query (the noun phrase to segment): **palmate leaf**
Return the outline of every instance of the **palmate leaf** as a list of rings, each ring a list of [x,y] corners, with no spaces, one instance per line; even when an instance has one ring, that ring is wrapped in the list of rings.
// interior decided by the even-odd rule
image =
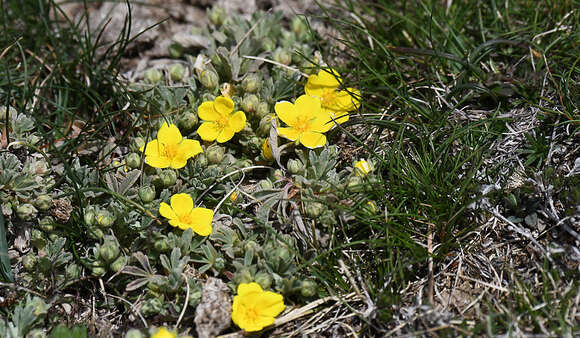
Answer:
[[[3,282],[14,282],[14,277],[12,273],[11,268],[10,262],[8,254],[8,246],[6,236],[6,232],[4,216],[0,210],[0,277]]]

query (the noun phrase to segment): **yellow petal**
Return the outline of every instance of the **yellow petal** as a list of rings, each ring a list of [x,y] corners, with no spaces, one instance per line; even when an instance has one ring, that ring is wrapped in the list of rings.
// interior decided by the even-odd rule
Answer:
[[[160,145],[157,139],[147,142],[146,146],[141,147],[141,151],[145,150],[145,155],[161,156],[162,150],[164,147]]]
[[[210,122],[203,122],[197,131],[198,135],[205,141],[214,141],[218,136],[220,132],[220,130],[217,124],[218,123]]]
[[[299,142],[305,146],[306,147],[311,149],[321,147],[325,145],[326,143],[326,136],[320,133],[309,131],[305,131],[300,135]]]
[[[312,117],[318,115],[322,113],[321,103],[320,99],[312,96],[306,95],[300,95],[295,102],[295,108],[298,116],[307,115],[305,116]]]
[[[225,127],[227,128],[222,129],[219,134],[217,138],[217,142],[219,143],[223,143],[229,141],[234,135],[235,134],[234,129],[233,129],[229,127]]]
[[[340,84],[340,75],[334,69],[328,68],[330,69],[323,69],[319,71],[316,75],[311,75],[309,78],[305,87],[306,94],[313,95],[307,91],[318,90],[325,88],[337,88]]]
[[[300,133],[298,130],[291,127],[289,128],[280,127],[278,128],[277,129],[278,135],[287,139],[294,141],[298,139],[300,135]]]
[[[234,103],[230,98],[222,96],[219,96],[215,99],[214,104],[214,109],[219,113],[223,115],[228,115],[233,111],[234,107]]]
[[[202,149],[200,144],[198,140],[183,139],[178,148],[178,153],[180,157],[185,157],[183,158],[187,159],[196,155],[203,152],[203,149]]]
[[[191,224],[182,222],[178,219],[173,219],[169,221],[169,224],[182,230],[186,230],[190,228],[191,228]]]
[[[285,307],[283,300],[283,295],[268,291],[267,291],[260,294],[258,303],[260,304],[260,316],[266,316],[275,317],[283,311]]]
[[[170,166],[172,161],[168,158],[164,156],[147,155],[145,159],[145,162],[152,167],[159,168],[166,168]]]
[[[172,209],[173,209],[177,216],[181,216],[186,215],[190,213],[193,207],[193,201],[190,195],[184,193],[180,193],[172,196],[170,201]]]
[[[285,123],[290,126],[295,126],[297,118],[298,115],[294,105],[290,102],[286,101],[276,102],[275,109],[276,115]]]
[[[174,124],[170,124],[164,123],[158,132],[157,138],[159,142],[165,145],[175,145],[182,141],[182,136],[178,128]]]
[[[311,120],[310,125],[310,131],[318,132],[323,133],[331,129],[335,124],[332,120],[331,116],[334,116],[334,112],[325,110],[324,107],[320,112],[320,113],[315,115],[315,117]]]
[[[196,233],[202,236],[207,236],[211,234],[212,230],[212,222],[214,214],[213,210],[204,208],[198,208],[193,209],[191,213],[191,218],[193,219],[192,230]]]
[[[238,285],[237,292],[238,295],[243,296],[254,293],[260,293],[263,291],[261,287],[258,283],[252,282],[250,283],[242,283]]]
[[[335,113],[333,118],[335,123],[341,124],[348,121],[349,119],[349,113],[345,111],[341,112],[339,112]]]
[[[238,111],[231,115],[228,121],[229,126],[236,132],[240,132],[245,127],[246,123],[246,117],[244,112],[242,111]]]
[[[212,101],[204,101],[198,108],[198,117],[203,120],[208,121],[214,121],[218,120],[221,116],[214,108],[214,102]]]
[[[167,203],[163,202],[160,203],[159,211],[160,215],[166,218],[171,219],[176,219],[177,217],[176,213],[173,210]]]
[[[171,159],[171,162],[170,167],[174,169],[180,169],[186,166],[188,158],[180,157],[175,157]]]

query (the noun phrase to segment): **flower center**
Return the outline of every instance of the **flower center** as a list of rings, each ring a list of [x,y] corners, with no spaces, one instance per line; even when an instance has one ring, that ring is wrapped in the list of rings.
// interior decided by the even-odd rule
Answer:
[[[294,129],[298,130],[301,133],[306,131],[310,129],[310,118],[307,116],[302,116],[298,118],[294,127]]]
[[[252,322],[256,322],[259,318],[259,316],[258,312],[255,308],[251,307],[247,307],[245,315],[247,320]]]
[[[227,127],[228,126],[229,116],[225,115],[221,115],[220,118],[215,121],[219,128],[219,129],[223,129]]]
[[[336,91],[333,89],[328,89],[323,91],[321,100],[322,106],[331,106],[336,100]]]
[[[179,221],[182,223],[188,224],[192,224],[193,219],[190,212],[186,214],[182,215],[179,215]]]
[[[175,158],[178,152],[179,145],[177,144],[171,144],[167,145],[164,145],[163,148],[162,153],[165,157],[170,158]]]

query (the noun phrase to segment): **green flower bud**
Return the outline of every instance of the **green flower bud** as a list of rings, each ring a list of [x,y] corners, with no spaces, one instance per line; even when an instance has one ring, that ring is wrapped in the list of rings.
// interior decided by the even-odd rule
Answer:
[[[162,238],[157,240],[154,242],[154,248],[159,252],[165,252],[169,251],[170,247],[168,243],[166,238]]]
[[[246,94],[243,99],[241,104],[242,108],[245,112],[251,113],[256,112],[257,109],[259,104],[259,100],[257,96],[253,94]]]
[[[291,55],[288,51],[284,49],[279,47],[274,52],[273,57],[274,61],[285,65],[289,65],[291,62]]]
[[[131,329],[127,331],[124,338],[146,338],[144,334],[140,331],[137,329]]]
[[[243,269],[235,273],[233,279],[236,284],[249,283],[253,281],[253,278],[251,273],[249,269],[245,268],[243,268]]]
[[[176,42],[174,42],[170,44],[168,48],[168,53],[171,57],[176,59],[182,57],[184,53],[184,47],[180,44]]]
[[[324,207],[321,203],[317,202],[306,202],[305,212],[306,216],[310,217],[311,218],[316,218],[321,215],[321,214],[325,208]]]
[[[83,216],[84,222],[87,226],[91,226],[95,224],[95,214],[93,210],[89,209],[85,209],[84,215]]]
[[[200,81],[203,86],[208,89],[214,89],[219,83],[219,78],[218,74],[214,71],[210,69],[206,69],[201,72]]]
[[[290,174],[297,175],[302,174],[304,171],[304,164],[298,159],[289,159],[287,166],[288,171]]]
[[[143,316],[148,317],[154,315],[158,315],[163,312],[164,312],[164,302],[160,299],[156,297],[157,298],[150,298],[143,302],[140,311]]]
[[[245,251],[247,251],[251,250],[255,253],[258,253],[261,249],[261,248],[258,243],[252,240],[249,240],[244,243],[244,247]]]
[[[164,169],[159,175],[162,181],[163,186],[165,187],[169,187],[174,186],[177,180],[177,172],[171,169]]]
[[[184,77],[186,69],[185,68],[181,63],[178,63],[171,65],[169,69],[170,76],[173,81],[181,81]]]
[[[43,211],[47,211],[51,208],[53,204],[52,197],[46,194],[43,194],[38,196],[36,200],[35,199],[34,204],[39,210]]]
[[[154,200],[156,195],[155,189],[154,186],[146,185],[148,186],[142,186],[139,190],[138,195],[139,193],[139,197],[143,203],[148,203]]]
[[[65,271],[65,275],[68,280],[75,280],[79,278],[81,274],[81,270],[80,266],[74,263],[70,263],[72,264],[68,264]]]
[[[269,51],[267,52],[273,51],[276,47],[276,45],[272,38],[268,37],[264,37],[261,42],[261,46],[264,51]]]
[[[49,233],[48,238],[49,240],[53,242],[59,239],[59,235],[55,233]],[[42,246],[39,247],[43,247],[44,247],[44,244],[42,244]],[[44,241],[42,242],[44,243]],[[38,248],[39,246],[37,246]]]
[[[180,115],[180,116],[177,122],[177,126],[178,126],[180,130],[186,131],[190,131],[191,130],[197,125],[199,121],[197,115],[191,112],[185,112]]]
[[[246,75],[242,81],[242,87],[246,93],[253,93],[257,91],[259,89],[261,80],[261,76],[259,74],[255,73],[250,73]]]
[[[103,228],[107,228],[113,225],[115,221],[114,217],[109,211],[105,210],[99,210],[96,214],[95,216],[96,224],[101,227]]]
[[[259,186],[261,190],[268,190],[273,189],[273,183],[268,179],[264,179],[258,182],[258,186]]]
[[[135,169],[140,167],[141,165],[141,157],[139,154],[135,153],[130,153],[126,156],[125,161],[126,163],[129,168]]]
[[[284,172],[280,169],[276,169],[272,172],[272,176],[270,178],[271,181],[274,182],[275,182],[285,177]]]
[[[6,119],[7,117],[9,121],[12,120],[13,116],[17,113],[16,109],[11,106],[6,106],[2,105],[1,107],[0,105],[0,121],[6,121]]]
[[[87,233],[90,238],[97,240],[103,238],[104,234],[103,230],[95,226],[91,226],[87,229]]]
[[[194,159],[195,164],[200,167],[206,167],[208,164],[208,160],[206,155],[204,154],[206,153],[200,153],[202,154],[198,154]]]
[[[210,146],[205,152],[207,159],[210,164],[219,164],[224,159],[225,153],[225,148],[214,144],[214,145]]]
[[[106,271],[104,267],[99,266],[96,266],[92,267],[92,275],[96,277],[101,277],[105,275],[106,273]]]
[[[54,230],[54,222],[55,224],[54,218],[50,216],[45,216],[47,217],[43,217],[39,222],[39,225],[40,229],[46,232],[50,232]]]
[[[317,293],[317,285],[314,281],[310,280],[305,280],[301,282],[300,292],[303,297],[312,297],[316,295]]]
[[[296,44],[296,35],[292,32],[284,30],[282,33],[282,35],[280,43],[282,47],[289,49],[289,48],[293,48]]]
[[[318,221],[323,225],[329,227],[327,226],[332,226],[337,224],[337,220],[335,214],[331,211],[327,209],[326,210],[322,212],[322,214],[318,217]]]
[[[119,256],[110,266],[111,271],[116,272],[120,271],[126,264],[127,263],[127,259],[126,256]]]
[[[283,261],[287,261],[291,259],[292,259],[292,255],[290,251],[284,246],[277,246],[273,254],[273,257],[277,258]]]
[[[259,284],[264,290],[269,288],[272,284],[272,276],[265,272],[261,271],[256,274],[255,278],[255,282]]]
[[[217,257],[214,262],[212,266],[214,268],[219,271],[222,271],[225,267],[225,259],[222,257]]]
[[[16,209],[16,213],[17,215],[21,220],[28,221],[32,220],[36,215],[37,213],[37,209],[31,204],[27,203],[19,205]]]
[[[106,263],[109,263],[116,259],[119,255],[120,251],[119,245],[113,240],[105,240],[105,244],[101,245],[98,251],[99,256],[102,261]]]
[[[303,18],[296,16],[292,21],[291,25],[292,31],[296,36],[303,40],[302,38],[306,36],[308,33],[308,28]]]
[[[29,331],[26,336],[28,338],[46,338],[47,336],[47,334],[42,330],[44,329],[34,329],[30,331]]]
[[[163,76],[162,72],[160,70],[156,69],[150,69],[145,73],[146,78],[150,83],[155,84],[159,83],[162,80]]]
[[[144,147],[145,145],[145,140],[141,137],[136,137],[132,139],[131,146],[130,145],[131,150],[135,152],[139,152],[141,147]]]
[[[267,115],[263,117],[260,121],[259,126],[257,131],[257,135],[261,137],[269,137],[270,131],[272,124],[272,118],[273,118],[271,114],[267,114]]]
[[[225,21],[227,17],[227,16],[226,12],[224,8],[218,6],[214,6],[208,13],[208,17],[211,23],[217,27],[221,26]]]
[[[260,102],[257,107],[256,112],[258,117],[261,119],[267,115],[271,113],[270,112],[269,106],[267,102]]]
[[[362,177],[358,176],[350,176],[347,181],[347,190],[351,192],[358,192],[362,191],[363,187],[362,186],[363,181]]]
[[[35,268],[36,264],[38,260],[36,256],[31,253],[28,254],[22,257],[22,262],[24,269],[30,272],[32,272]]]

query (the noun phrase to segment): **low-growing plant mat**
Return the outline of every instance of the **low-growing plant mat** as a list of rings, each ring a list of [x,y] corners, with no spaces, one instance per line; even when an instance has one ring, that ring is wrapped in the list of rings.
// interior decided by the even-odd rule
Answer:
[[[282,1],[69,2],[4,0],[0,17],[0,201],[0,335],[8,337],[122,337],[363,336],[575,336],[580,334],[580,17],[578,1],[372,1],[294,2],[295,12]]]

